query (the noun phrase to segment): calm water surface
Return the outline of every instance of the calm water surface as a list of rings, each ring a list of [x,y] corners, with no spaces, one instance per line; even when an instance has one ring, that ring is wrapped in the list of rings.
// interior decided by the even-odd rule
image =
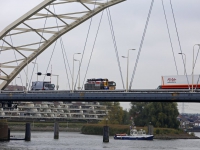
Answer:
[[[19,150],[23,149],[28,150],[50,150],[60,150],[64,149],[77,150],[75,149],[82,150],[92,149],[97,150],[105,149],[124,150],[200,150],[200,140],[198,139],[190,139],[182,140],[184,139],[174,140],[159,140],[155,139],[152,141],[140,141],[118,140],[113,140],[113,137],[110,137],[110,142],[108,143],[103,143],[102,140],[103,140],[102,136],[89,135],[85,135],[75,132],[60,132],[60,136],[58,140],[54,140],[53,137],[53,132],[32,132],[31,142],[20,141],[0,142],[0,150]],[[13,135],[16,137],[24,137],[24,133],[22,132],[11,132],[11,135]],[[200,137],[200,133],[196,133],[194,134]]]

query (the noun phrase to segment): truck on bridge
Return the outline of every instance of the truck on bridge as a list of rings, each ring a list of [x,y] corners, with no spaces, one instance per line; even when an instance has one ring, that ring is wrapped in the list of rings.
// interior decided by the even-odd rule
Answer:
[[[48,81],[34,81],[36,82],[32,82],[31,90],[54,90],[55,89],[55,85],[54,84],[50,84],[52,83]]]
[[[99,79],[92,78],[94,79],[87,79],[87,81],[84,86],[85,88],[85,90],[115,90],[116,88],[116,83],[113,81],[109,81],[108,79],[98,78]]]
[[[157,87],[159,88],[157,89],[187,89],[192,88],[192,84],[193,85],[193,89],[200,89],[200,75],[194,75],[193,78],[193,83],[192,80],[192,75],[173,75],[171,76],[162,76],[161,79],[161,85]]]

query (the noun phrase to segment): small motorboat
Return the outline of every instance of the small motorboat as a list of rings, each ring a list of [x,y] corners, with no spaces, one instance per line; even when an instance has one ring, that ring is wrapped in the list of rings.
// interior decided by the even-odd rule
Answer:
[[[142,129],[138,131],[137,131],[135,127],[133,127],[135,128],[130,130],[130,135],[124,134],[115,134],[114,137],[115,140],[153,140],[153,137],[155,136],[151,135],[147,135],[144,129],[143,131]]]

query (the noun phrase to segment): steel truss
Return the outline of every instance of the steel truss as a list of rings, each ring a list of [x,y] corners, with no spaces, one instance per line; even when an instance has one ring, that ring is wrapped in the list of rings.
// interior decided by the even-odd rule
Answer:
[[[52,44],[61,36],[95,15],[106,8],[124,1],[126,0],[62,0],[44,0],[44,1],[28,12],[5,28],[4,30],[0,32],[0,56],[7,55],[9,51],[11,55],[14,51],[15,57],[12,58],[10,57],[11,60],[1,59],[0,62],[0,80],[4,80],[0,85],[0,90],[5,89],[8,84],[32,61]],[[44,26],[44,23],[49,19],[53,19],[57,21],[57,25],[49,25]],[[72,9],[70,8],[79,8],[77,9]]]

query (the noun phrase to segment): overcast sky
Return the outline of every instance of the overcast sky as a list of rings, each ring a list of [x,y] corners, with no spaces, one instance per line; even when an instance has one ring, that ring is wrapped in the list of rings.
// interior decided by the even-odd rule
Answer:
[[[132,89],[156,89],[161,83],[161,76],[176,75],[176,70],[171,47],[169,39],[165,20],[161,0],[155,0],[150,20],[147,31],[133,83]],[[120,56],[127,55],[127,49],[136,49],[136,51],[130,51],[129,80],[130,81],[141,41],[148,12],[150,6],[151,0],[128,0],[110,8],[115,35],[124,83],[126,83],[126,71],[127,61]],[[104,12],[103,17],[90,66],[86,78],[107,78],[117,83],[117,89],[121,89],[123,88],[113,44],[106,12]],[[191,74],[192,68],[192,52],[194,44],[200,43],[200,0],[172,0],[178,30],[182,49],[186,56],[186,69],[188,74]],[[27,12],[41,2],[43,0],[26,1],[28,0],[0,0],[1,9],[0,10],[0,32],[8,25]],[[73,54],[78,52],[83,53],[83,49],[85,42],[88,28],[90,21],[89,20],[62,36],[63,41],[67,55],[69,59],[69,64],[72,70]],[[170,6],[169,0],[164,0],[165,7],[175,55],[179,75],[184,75],[184,68],[181,55],[178,54],[180,50],[177,37]],[[52,66],[52,73],[59,75],[59,81],[60,90],[64,90],[68,89],[68,84],[62,57],[61,45],[57,42],[56,49],[51,62]],[[81,84],[82,84],[89,57],[91,52],[101,13],[98,13],[93,19],[89,36],[81,69]],[[39,65],[39,71],[45,74],[48,64],[54,46],[51,46],[39,56],[37,62]],[[192,113],[200,113],[199,104],[186,104],[185,112]],[[200,61],[198,58],[194,73],[199,74]],[[75,75],[77,75],[78,69],[78,63],[75,61]],[[33,64],[29,64],[29,77],[33,68]],[[123,108],[129,108],[129,103],[122,103]],[[52,82],[56,84],[56,77],[52,77]],[[32,81],[36,81],[36,75],[35,74]],[[77,55],[75,57],[80,60],[81,56]],[[20,84],[20,80],[16,79],[16,83]],[[24,82],[25,82],[25,75],[22,74]],[[6,57],[2,58],[0,55],[0,59],[9,59]],[[38,79],[43,80],[43,76]],[[51,72],[50,67],[47,71]],[[17,43],[17,40],[13,42]]]

